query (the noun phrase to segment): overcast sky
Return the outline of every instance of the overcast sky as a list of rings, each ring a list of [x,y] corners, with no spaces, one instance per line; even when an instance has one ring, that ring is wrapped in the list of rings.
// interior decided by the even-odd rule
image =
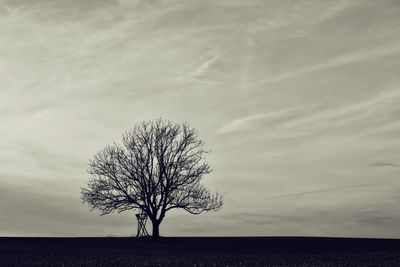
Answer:
[[[101,217],[80,202],[80,188],[88,182],[87,163],[97,151],[113,141],[120,141],[122,132],[143,120],[162,117],[178,122],[189,121],[198,131],[211,151],[207,158],[214,171],[203,180],[210,191],[218,191],[225,196],[225,206],[220,212],[196,216],[179,212],[170,212],[161,226],[161,234],[167,236],[292,235],[379,237],[400,237],[400,0],[293,1],[191,0],[186,1],[90,0],[0,0],[0,236],[78,236],[133,235],[137,232],[134,211]]]

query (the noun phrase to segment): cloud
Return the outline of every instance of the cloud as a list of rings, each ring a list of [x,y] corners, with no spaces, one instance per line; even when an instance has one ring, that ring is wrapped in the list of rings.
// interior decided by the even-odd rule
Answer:
[[[220,55],[214,55],[200,65],[196,70],[192,72],[190,76],[194,77],[198,77],[208,72],[210,72],[210,69],[212,65],[213,64],[222,56]]]
[[[378,225],[376,224],[383,225],[388,225],[399,224],[400,220],[399,216],[389,216],[384,212],[373,209],[369,209],[361,211],[360,211],[357,217],[356,218],[357,223],[364,225]]]
[[[387,107],[386,105],[390,102],[394,102],[400,98],[400,89],[396,88],[385,90],[368,99],[361,101],[341,106],[326,110],[323,109],[308,116],[305,116],[299,119],[288,122],[283,126],[289,128],[296,127],[313,124],[318,127],[323,128],[321,126],[326,124],[330,125],[333,124],[333,120],[339,120],[343,122],[350,122],[355,120],[359,121],[363,117],[367,117],[373,115],[372,111]]]
[[[114,216],[100,217],[96,212],[88,213],[89,208],[81,205],[80,199],[73,196],[68,196],[58,195],[54,192],[50,193],[42,192],[35,192],[30,188],[18,186],[3,191],[1,198],[0,213],[2,214],[2,220],[0,220],[0,235],[51,236],[100,236],[105,235],[111,232],[122,234],[118,228],[125,229],[125,234],[130,230],[134,233],[135,224],[132,216],[127,213]]]
[[[393,163],[387,162],[375,162],[377,163],[372,163],[371,166],[384,167],[400,167],[400,164]]]
[[[370,61],[377,60],[381,58],[396,55],[400,53],[400,42],[394,42],[389,44],[385,44],[375,47],[367,49],[362,49],[348,53],[342,54],[329,59],[325,62],[316,64],[295,70],[290,71],[276,74],[276,75],[266,79],[257,81],[250,85],[251,87],[265,85],[273,83],[309,74],[310,73],[327,69],[334,68],[350,64],[361,63],[366,61]]]
[[[287,117],[288,115],[293,113],[293,112],[298,108],[294,107],[293,108],[289,108],[258,114],[248,116],[240,118],[235,119],[219,128],[216,133],[223,134],[244,130],[251,128],[253,124],[260,121],[265,122],[282,118]]]
[[[301,29],[296,31],[288,36],[291,38],[295,37],[297,38],[307,34],[311,31],[314,27],[319,25],[330,19],[334,18],[341,13],[341,12],[350,8],[353,6],[354,2],[350,0],[342,0],[340,1],[330,2],[329,5],[325,5],[321,6],[319,2],[300,2],[299,5],[300,7],[296,14],[299,13],[298,16],[302,18],[303,22]],[[311,17],[310,14],[314,14]]]
[[[210,55],[206,55],[206,59],[199,65],[193,70],[185,74],[180,75],[172,80],[176,82],[188,81],[199,80],[200,78],[208,73],[212,72],[212,65],[216,63],[221,57],[222,53],[211,52]]]
[[[328,129],[338,131],[349,131],[358,132],[358,134],[369,134],[384,128],[373,128],[369,127],[372,120],[379,119],[382,127],[392,123],[395,119],[395,107],[394,103],[400,102],[400,89],[395,88],[386,89],[357,101],[331,107],[313,104],[279,109],[274,111],[250,115],[232,120],[216,130],[217,134],[223,134],[244,131],[260,126],[264,129],[268,128],[268,132],[263,132],[263,137],[288,138],[297,138],[310,136],[321,137],[316,135],[327,131]],[[361,132],[358,129],[365,127],[365,131]],[[378,114],[381,114],[378,118]]]
[[[265,199],[287,198],[298,197],[323,193],[330,192],[340,191],[350,189],[368,187],[379,186],[385,183],[374,183],[372,184],[364,184],[352,185],[336,187],[328,188],[324,188],[316,190],[305,191],[297,193],[288,194],[275,196],[267,197]]]

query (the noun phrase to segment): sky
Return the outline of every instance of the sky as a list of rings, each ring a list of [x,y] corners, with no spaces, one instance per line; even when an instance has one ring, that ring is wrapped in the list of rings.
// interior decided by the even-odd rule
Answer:
[[[136,234],[135,211],[103,216],[80,202],[80,190],[88,181],[87,164],[94,154],[110,143],[120,141],[122,133],[141,121],[162,117],[179,123],[186,121],[196,128],[210,151],[206,158],[213,170],[202,182],[213,192],[217,191],[225,197],[222,211],[194,216],[180,211],[170,211],[160,227],[162,236],[340,236],[400,238],[400,0],[340,0],[336,1],[302,0],[205,0],[201,1],[189,0],[85,0],[0,0],[0,236],[132,236]]]

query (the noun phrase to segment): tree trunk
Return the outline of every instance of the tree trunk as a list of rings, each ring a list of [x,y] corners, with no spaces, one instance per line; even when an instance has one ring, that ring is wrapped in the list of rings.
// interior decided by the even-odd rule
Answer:
[[[156,221],[152,221],[152,227],[153,225],[152,233],[152,237],[155,238],[156,238],[160,237],[159,232],[159,228],[160,222]]]

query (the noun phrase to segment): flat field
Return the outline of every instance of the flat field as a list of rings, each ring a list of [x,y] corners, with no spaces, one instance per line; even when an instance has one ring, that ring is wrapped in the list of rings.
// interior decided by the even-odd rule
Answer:
[[[311,237],[207,237],[185,238],[164,237],[157,240],[130,238],[25,238],[3,237],[0,241],[0,266],[153,266],[293,266],[400,266],[400,239],[325,238]]]

